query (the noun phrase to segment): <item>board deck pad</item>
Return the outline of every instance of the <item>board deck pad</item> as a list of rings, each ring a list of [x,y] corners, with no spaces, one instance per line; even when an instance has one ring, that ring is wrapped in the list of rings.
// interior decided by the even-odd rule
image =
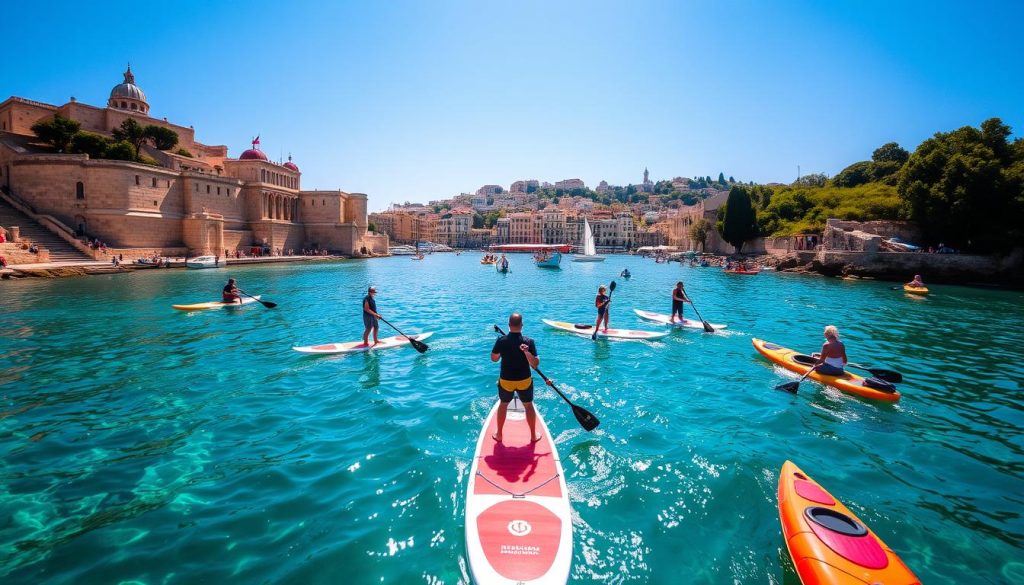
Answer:
[[[348,342],[323,344],[307,346],[295,346],[291,349],[297,352],[315,354],[335,354],[382,350],[411,345],[405,336],[395,336],[391,337],[381,338],[379,344],[363,345],[362,340]],[[418,341],[421,341],[430,337],[433,332],[427,332],[408,336]]]
[[[543,435],[537,442],[531,443],[524,412],[517,398],[510,404],[500,444],[491,437],[497,432],[497,403],[492,409],[479,436],[467,492],[466,519],[467,550],[470,567],[475,583],[565,583],[568,577],[572,554],[571,508],[559,457],[546,427],[538,411],[537,431]]]
[[[653,331],[610,328],[605,332],[603,328],[597,331],[597,336],[601,337],[621,339],[644,340],[651,340],[661,338],[667,336],[669,332],[657,332]],[[587,337],[591,337],[595,329],[591,326],[585,329],[579,328],[573,323],[544,319],[543,322],[552,327]]]
[[[642,318],[650,321],[681,328],[704,329],[702,321],[686,319],[682,321],[671,322],[671,315],[662,314],[638,309],[634,309],[635,313]],[[726,329],[728,325],[722,324],[709,323],[715,330]]]

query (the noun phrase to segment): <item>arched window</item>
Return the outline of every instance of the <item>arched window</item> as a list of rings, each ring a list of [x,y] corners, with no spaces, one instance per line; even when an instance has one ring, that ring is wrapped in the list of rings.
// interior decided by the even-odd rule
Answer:
[[[85,200],[84,188],[84,183],[80,181],[76,183],[76,199],[81,200]]]
[[[137,105],[134,103],[133,102],[130,106],[131,111],[132,110],[136,110],[137,109]]]

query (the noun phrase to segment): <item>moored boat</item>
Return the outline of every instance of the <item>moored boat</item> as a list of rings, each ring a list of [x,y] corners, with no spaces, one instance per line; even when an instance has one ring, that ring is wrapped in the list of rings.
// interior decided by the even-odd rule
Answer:
[[[198,269],[219,268],[227,265],[227,259],[212,255],[206,255],[187,259],[185,263],[187,268]]]
[[[559,268],[562,255],[560,251],[547,251],[543,252],[540,252],[534,257],[536,266],[544,268]]]
[[[583,253],[573,256],[573,262],[601,262],[605,260],[605,256],[600,256],[596,254],[595,238],[591,228],[587,219],[584,217],[584,240]]]

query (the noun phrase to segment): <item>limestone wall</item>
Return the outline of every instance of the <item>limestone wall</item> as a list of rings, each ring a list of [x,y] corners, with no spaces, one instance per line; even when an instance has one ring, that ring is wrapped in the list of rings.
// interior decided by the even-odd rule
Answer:
[[[897,237],[912,242],[918,242],[920,238],[920,229],[910,222],[896,221],[871,221],[863,222],[834,219],[828,219],[826,223],[826,231],[830,228],[847,231],[858,231],[884,238]]]
[[[25,135],[32,135],[31,126],[41,119],[53,115],[56,111],[55,107],[45,104],[19,98],[11,98],[0,110],[0,130]]]
[[[340,191],[302,191],[299,195],[302,202],[300,213],[304,221],[311,223],[344,223],[345,213],[345,198],[347,194]]]

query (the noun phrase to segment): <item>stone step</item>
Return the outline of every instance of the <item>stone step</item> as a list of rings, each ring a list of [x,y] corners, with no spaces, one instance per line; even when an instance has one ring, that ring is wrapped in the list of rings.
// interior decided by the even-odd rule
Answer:
[[[61,238],[19,211],[10,206],[4,201],[0,200],[0,226],[7,228],[18,225],[20,237],[28,240],[49,251],[51,261],[69,261],[92,260],[92,259]]]

